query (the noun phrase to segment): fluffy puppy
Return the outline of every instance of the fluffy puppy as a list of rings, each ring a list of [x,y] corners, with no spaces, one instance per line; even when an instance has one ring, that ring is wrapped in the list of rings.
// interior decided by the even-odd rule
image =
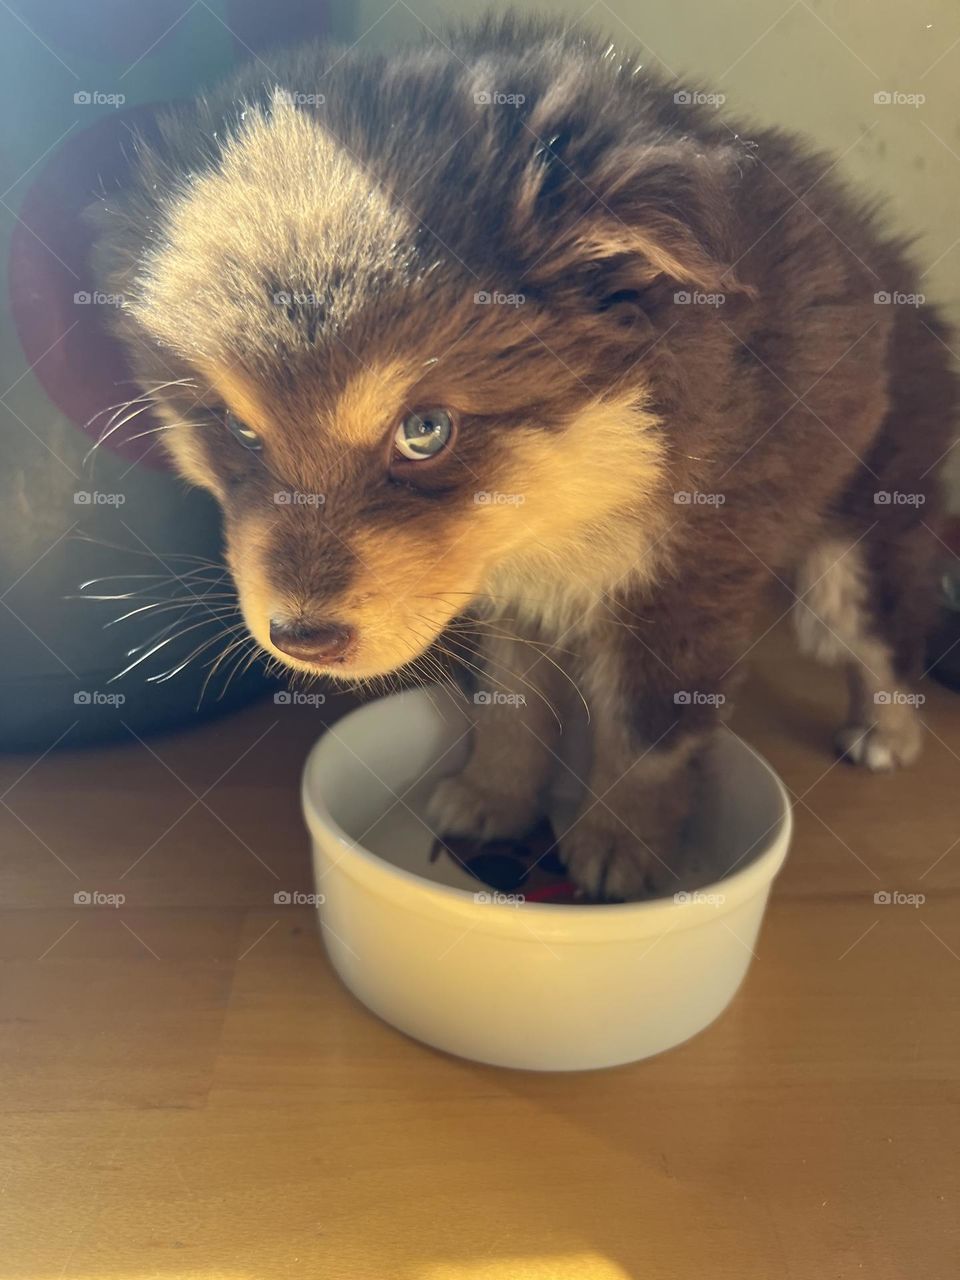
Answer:
[[[213,493],[223,508],[230,563],[248,627],[264,649],[299,670],[352,681],[403,670],[479,636],[477,721],[472,760],[433,797],[434,819],[447,830],[489,837],[520,833],[534,821],[556,765],[559,720],[574,689],[591,709],[594,753],[581,815],[560,841],[569,871],[591,896],[628,898],[673,885],[672,863],[701,757],[758,635],[770,584],[790,586],[803,647],[848,669],[853,701],[839,747],[854,762],[881,769],[913,760],[921,733],[906,690],[917,669],[931,598],[937,460],[947,451],[956,394],[939,317],[916,300],[917,278],[901,242],[885,233],[871,208],[840,186],[833,159],[776,130],[745,131],[615,48],[552,24],[491,20],[428,46],[387,54],[310,48],[244,74],[207,99],[169,114],[141,145],[136,181],[103,201],[98,267],[109,290],[125,295],[119,329],[168,429],[162,435],[185,476]]]

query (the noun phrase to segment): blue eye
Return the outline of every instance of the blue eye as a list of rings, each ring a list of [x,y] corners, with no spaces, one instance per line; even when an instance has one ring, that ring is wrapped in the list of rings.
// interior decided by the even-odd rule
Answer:
[[[224,421],[225,425],[232,435],[246,448],[255,451],[262,450],[262,442],[260,436],[228,410],[224,414]]]
[[[451,414],[443,408],[433,408],[412,413],[406,416],[397,428],[394,438],[395,449],[404,459],[420,460],[434,456],[442,451],[450,442],[453,435],[453,422]]]

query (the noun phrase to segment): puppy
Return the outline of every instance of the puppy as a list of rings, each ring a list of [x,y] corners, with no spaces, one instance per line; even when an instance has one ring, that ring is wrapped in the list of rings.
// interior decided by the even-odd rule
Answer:
[[[838,747],[852,762],[883,770],[915,759],[921,730],[909,700],[933,599],[937,461],[948,451],[956,392],[940,316],[915,300],[919,282],[904,247],[837,178],[835,161],[776,129],[748,133],[615,48],[557,25],[489,19],[440,43],[385,55],[311,48],[244,74],[207,99],[170,113],[141,145],[135,182],[102,202],[97,259],[104,286],[126,298],[118,323],[140,379],[168,429],[161,434],[183,474],[219,500],[242,613],[260,646],[296,670],[350,681],[431,668],[438,653],[462,656],[480,688],[472,758],[434,794],[433,821],[453,834],[519,835],[538,818],[571,699],[584,698],[591,712],[593,753],[581,815],[560,840],[571,876],[594,898],[630,898],[668,887],[698,768],[755,642],[772,583],[790,588],[801,647],[848,670],[852,705]]]

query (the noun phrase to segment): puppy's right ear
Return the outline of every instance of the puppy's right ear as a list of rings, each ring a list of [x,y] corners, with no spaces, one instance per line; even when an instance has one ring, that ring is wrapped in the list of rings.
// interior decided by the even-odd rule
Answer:
[[[523,172],[511,218],[510,234],[528,264],[522,274],[533,283],[548,285],[580,282],[595,297],[598,291],[612,295],[624,290],[644,291],[658,281],[691,285],[708,291],[753,292],[736,280],[725,252],[724,210],[730,208],[729,184],[736,180],[745,156],[733,145],[701,149],[687,139],[651,146],[616,145],[591,153],[588,139],[579,144],[561,133],[535,148]]]
[[[138,299],[144,259],[155,242],[162,241],[168,208],[184,180],[181,171],[189,175],[209,160],[213,148],[205,143],[196,143],[190,132],[191,150],[184,144],[177,153],[175,141],[184,123],[199,109],[192,105],[139,121],[124,144],[126,166],[109,187],[83,211],[82,219],[92,235],[88,259],[97,289],[123,298],[127,304]],[[115,308],[121,329],[134,323],[128,307]]]

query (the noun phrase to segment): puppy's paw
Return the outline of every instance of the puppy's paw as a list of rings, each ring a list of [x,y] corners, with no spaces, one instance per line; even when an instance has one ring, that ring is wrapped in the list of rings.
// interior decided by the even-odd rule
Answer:
[[[847,725],[839,731],[835,741],[838,754],[849,763],[863,767],[873,772],[885,772],[913,763],[919,754],[922,746],[922,727],[912,713],[875,725]]]
[[[590,897],[598,901],[639,899],[666,894],[681,883],[670,867],[675,853],[674,843],[679,838],[639,834],[635,834],[612,814],[597,806],[576,823],[560,842],[559,854],[574,882]]]
[[[538,795],[525,792],[512,793],[477,784],[465,772],[440,780],[427,803],[426,816],[431,827],[438,835],[467,836],[483,841],[520,837],[526,834],[542,816]]]

